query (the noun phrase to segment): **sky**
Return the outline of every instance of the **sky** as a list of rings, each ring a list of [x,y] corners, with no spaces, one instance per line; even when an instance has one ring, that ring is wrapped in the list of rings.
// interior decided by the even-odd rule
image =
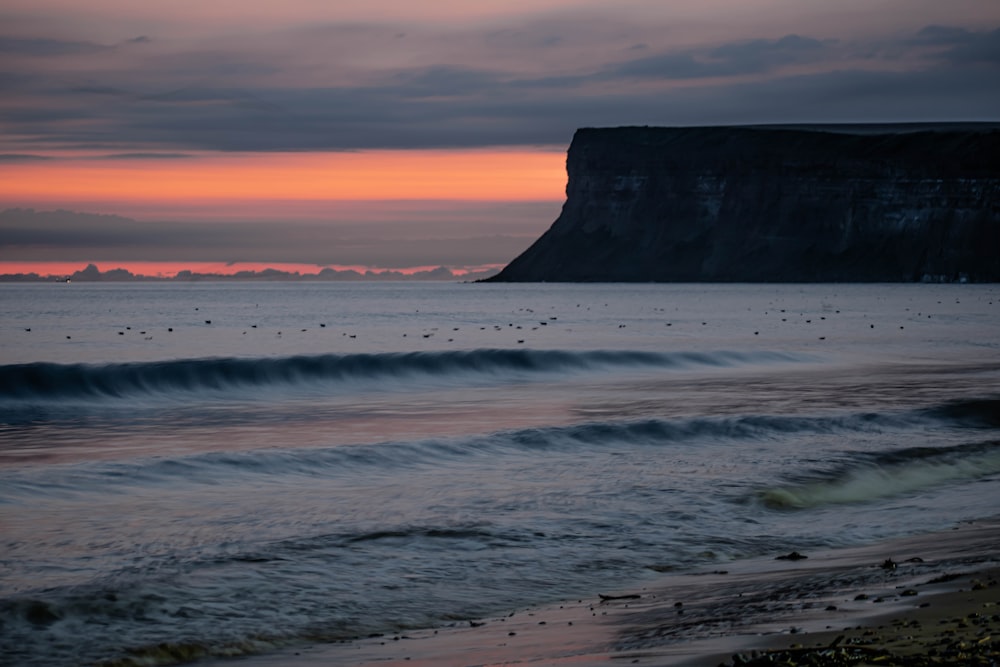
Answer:
[[[566,187],[565,152],[576,128],[603,126],[1000,120],[1000,3],[981,0],[616,0],[284,0],[278,3],[248,0],[2,0],[0,18],[0,271],[61,262],[98,263],[102,269],[154,261],[165,271],[201,263],[271,263],[404,269],[442,265],[461,271],[505,264],[537,238],[558,215]]]

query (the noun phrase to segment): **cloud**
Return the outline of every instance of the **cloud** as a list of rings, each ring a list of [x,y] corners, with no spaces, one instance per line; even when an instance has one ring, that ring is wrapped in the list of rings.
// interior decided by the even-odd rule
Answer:
[[[960,27],[936,25],[931,25],[923,28],[911,38],[904,41],[907,45],[924,49],[923,53],[927,59],[951,66],[994,65],[1000,64],[1000,28],[989,31],[971,31]]]
[[[503,85],[500,75],[486,70],[450,65],[436,65],[420,69],[399,71],[393,75],[391,86],[387,86],[387,92],[409,98],[427,98],[468,97],[472,95],[484,93]]]
[[[110,47],[95,43],[84,41],[76,41],[47,38],[24,38],[9,36],[0,36],[0,54],[41,57],[54,56],[75,56],[95,54],[106,50]]]
[[[19,53],[16,65],[0,64],[0,120],[8,137],[31,138],[29,143],[0,140],[0,150],[10,154],[35,154],[46,148],[78,148],[112,153],[173,154],[203,149],[229,151],[288,151],[566,144],[577,126],[591,125],[785,122],[829,122],[836,108],[843,118],[888,121],[898,118],[953,120],[978,117],[996,100],[995,82],[1000,76],[1000,30],[984,31],[958,26],[930,25],[906,35],[820,37],[801,30],[764,38],[675,42],[684,36],[670,25],[633,22],[594,13],[553,14],[534,22],[441,27],[362,24],[331,24],[265,32],[256,40],[222,37],[189,41],[142,37],[125,40],[113,48],[82,41],[6,36],[0,44]],[[819,107],[815,99],[835,100],[833,106]]]
[[[768,72],[788,65],[817,62],[827,55],[827,45],[819,40],[792,34],[775,40],[753,40],[730,43],[713,48],[664,53],[640,58],[624,62],[610,69],[607,74],[611,76],[640,77],[668,80],[727,77]]]
[[[4,154],[0,154],[0,163],[32,162],[44,161],[52,159],[51,157],[47,156],[27,154],[6,153]]]
[[[955,43],[965,41],[972,34],[967,29],[953,26],[929,25],[920,30],[908,41],[915,44],[937,44],[954,45]]]
[[[945,52],[944,58],[955,65],[1000,65],[1000,28],[986,33],[968,33],[962,41],[957,41],[951,49]]]
[[[145,222],[118,215],[102,215],[61,210],[10,209],[0,212],[0,261],[137,261],[280,262],[374,266],[397,268],[433,265],[461,266],[505,263],[529,246],[556,216],[550,204],[505,204],[489,202],[436,211],[426,207],[408,216],[399,203],[394,204],[394,220],[387,210],[384,221],[307,223],[262,221],[252,222]],[[489,228],[504,228],[505,234],[488,234]],[[513,222],[503,224],[505,216]]]
[[[723,101],[738,106],[745,117],[756,123],[770,123],[813,122],[912,122],[949,120],[996,120],[996,109],[1000,107],[1000,90],[982,87],[982,77],[974,72],[961,72],[944,69],[906,72],[890,72],[855,69],[778,78],[764,82],[703,91],[704,96],[691,102],[699,106],[720,108]],[[733,123],[732,114],[719,113],[717,123]]]
[[[827,54],[828,48],[836,42],[827,42],[794,34],[790,34],[775,40],[765,40],[761,39],[727,44],[711,50],[709,54],[712,59],[743,64],[741,65],[749,71],[764,71],[785,65],[817,61]]]
[[[106,160],[162,160],[187,159],[195,159],[196,155],[188,153],[170,153],[158,152],[146,153],[137,152],[133,153],[125,153],[105,154],[95,156],[91,159]]]

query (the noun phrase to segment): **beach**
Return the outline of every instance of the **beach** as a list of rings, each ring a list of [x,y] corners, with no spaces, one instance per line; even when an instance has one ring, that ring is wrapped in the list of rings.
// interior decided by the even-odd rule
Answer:
[[[924,534],[860,547],[818,551],[800,559],[761,557],[733,564],[726,570],[709,570],[666,576],[655,585],[605,592],[543,608],[514,610],[501,616],[458,622],[446,627],[372,637],[253,658],[207,663],[253,667],[350,665],[360,667],[431,666],[569,665],[587,667],[630,664],[664,667],[798,665],[991,665],[1000,653],[1000,518],[960,524],[949,531]]]

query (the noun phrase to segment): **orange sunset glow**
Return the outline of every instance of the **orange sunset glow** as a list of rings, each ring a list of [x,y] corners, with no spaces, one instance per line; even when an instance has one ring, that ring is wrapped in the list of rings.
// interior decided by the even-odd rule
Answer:
[[[115,158],[99,159],[82,157],[0,165],[0,200],[11,205],[45,205],[50,202],[163,201],[230,201],[236,206],[270,200],[480,200],[501,201],[562,199],[565,182],[565,152],[532,150],[417,150],[413,151],[367,151],[363,152],[199,154],[196,158]]]

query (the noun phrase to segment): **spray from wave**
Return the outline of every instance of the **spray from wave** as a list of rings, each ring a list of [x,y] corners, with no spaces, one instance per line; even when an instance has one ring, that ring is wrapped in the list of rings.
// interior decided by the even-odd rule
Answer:
[[[863,503],[916,493],[949,484],[967,483],[1000,473],[1000,440],[943,448],[927,447],[911,448],[877,455],[852,466],[846,467],[817,480],[766,489],[758,492],[758,498],[767,508],[785,510],[800,510],[830,505]]]

